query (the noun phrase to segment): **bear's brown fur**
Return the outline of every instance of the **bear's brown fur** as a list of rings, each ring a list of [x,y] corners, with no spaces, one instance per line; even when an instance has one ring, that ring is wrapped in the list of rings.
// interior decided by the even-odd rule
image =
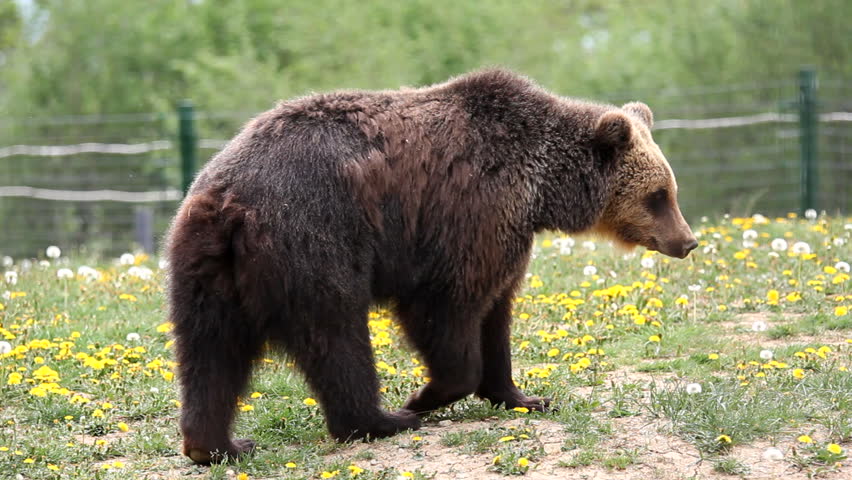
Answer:
[[[675,179],[649,133],[653,115],[644,104],[628,104],[623,108],[566,99],[546,92],[521,76],[498,69],[469,74],[429,88],[379,92],[335,92],[284,102],[248,123],[239,135],[201,171],[173,221],[166,250],[170,265],[169,299],[183,398],[181,423],[185,453],[198,462],[215,461],[251,450],[253,442],[229,438],[237,396],[246,387],[252,364],[266,342],[283,349],[303,373],[322,406],[330,433],[339,440],[387,436],[419,425],[418,414],[434,410],[473,393],[495,404],[544,410],[549,400],[525,396],[512,382],[509,339],[512,300],[523,277],[535,233],[547,229],[573,233],[597,230],[627,245],[641,244],[675,256],[686,256],[695,241],[677,209]],[[429,368],[431,381],[394,414],[380,409],[377,379],[367,325],[367,311],[374,302],[390,303],[406,334]]]

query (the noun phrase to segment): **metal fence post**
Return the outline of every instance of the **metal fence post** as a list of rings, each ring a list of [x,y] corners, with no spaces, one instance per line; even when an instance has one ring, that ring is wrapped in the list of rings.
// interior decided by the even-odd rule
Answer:
[[[798,103],[800,134],[801,160],[801,208],[803,215],[806,210],[817,208],[816,198],[818,185],[817,172],[817,110],[816,87],[816,71],[811,68],[805,68],[799,71],[798,81],[799,85],[799,99]]]
[[[197,145],[197,139],[194,122],[195,119],[193,103],[189,100],[184,100],[178,105],[179,127],[179,136],[181,163],[182,192],[186,194],[190,186],[194,176],[196,167]]]

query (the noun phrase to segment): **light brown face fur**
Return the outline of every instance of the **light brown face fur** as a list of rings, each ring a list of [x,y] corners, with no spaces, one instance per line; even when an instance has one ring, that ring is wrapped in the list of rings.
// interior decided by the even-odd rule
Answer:
[[[673,173],[665,157],[651,137],[650,130],[653,120],[652,111],[644,104],[636,102],[623,105],[622,113],[610,112],[608,116],[623,115],[630,121],[622,124],[626,130],[624,137],[630,139],[614,154],[619,155],[615,174],[616,182],[602,216],[594,230],[613,240],[622,247],[631,248],[640,245],[672,257],[685,258],[697,245],[697,241],[681,213],[677,201],[677,184]],[[612,127],[599,124],[599,129]]]

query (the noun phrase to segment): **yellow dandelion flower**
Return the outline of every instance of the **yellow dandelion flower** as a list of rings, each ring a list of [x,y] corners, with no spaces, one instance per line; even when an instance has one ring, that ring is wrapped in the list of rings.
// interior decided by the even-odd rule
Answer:
[[[527,467],[529,464],[529,460],[525,457],[521,457],[518,461],[518,465],[523,468],[523,467]]]
[[[498,455],[494,457],[492,461],[492,464],[495,465],[499,464],[502,458],[502,456],[500,455]]]
[[[286,468],[288,468],[292,469],[297,467],[297,464],[293,462],[287,462],[285,465]]]
[[[835,316],[845,316],[848,312],[848,307],[844,306],[839,306],[835,308],[834,313]]]
[[[732,442],[732,440],[730,436],[722,434],[723,435],[719,435],[716,439],[717,442],[724,443],[728,443],[728,444]]]
[[[263,395],[259,392],[253,392],[250,396],[250,398],[255,399],[263,397],[261,396]]]
[[[54,471],[59,471],[60,469],[60,467],[54,464],[48,464],[47,467],[47,469]]]
[[[315,399],[308,397],[303,400],[303,403],[308,406],[313,406],[317,405],[317,403]]]
[[[801,443],[804,443],[809,444],[813,443],[813,440],[810,436],[806,435],[802,435],[798,437],[797,436],[797,441]]]
[[[252,411],[254,410],[254,406],[250,405],[245,405],[240,408],[241,411],[246,412]]]
[[[509,435],[511,436],[504,436],[499,439],[499,442],[507,442],[512,441],[516,439],[516,438],[517,437]]]
[[[652,335],[647,339],[651,342],[661,342],[661,337],[658,335]]]
[[[835,455],[839,455],[842,454],[843,450],[838,444],[830,443],[826,448],[827,451]]]
[[[773,305],[777,305],[780,298],[780,295],[778,291],[774,289],[767,291],[767,304]]]
[[[99,409],[95,409],[92,414],[92,417],[97,418],[102,418],[105,416],[103,410]]]
[[[324,470],[321,474],[321,478],[325,479],[332,478],[336,477],[340,472],[339,470],[336,470],[331,472],[325,471]]]
[[[174,325],[170,322],[166,322],[161,324],[156,327],[156,331],[159,333],[166,333],[172,330],[172,329]]]
[[[792,374],[795,378],[800,379],[804,378],[805,376],[805,371],[802,369],[793,369]]]
[[[129,427],[126,423],[122,422],[120,422],[117,424],[117,428],[122,432],[127,432],[131,429]]]
[[[365,471],[363,470],[365,469],[358,467],[359,466],[353,464],[347,467],[350,472],[351,476],[356,476]]]
[[[249,480],[249,475],[243,472],[241,472],[241,473],[237,475],[237,480]]]

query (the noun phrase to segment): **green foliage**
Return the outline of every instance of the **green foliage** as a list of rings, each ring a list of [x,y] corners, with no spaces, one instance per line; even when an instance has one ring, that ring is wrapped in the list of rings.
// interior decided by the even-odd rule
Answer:
[[[698,3],[689,1],[613,2],[590,0],[571,2],[543,2],[420,0],[405,2],[351,2],[328,0],[283,3],[270,0],[177,1],[45,0],[37,2],[23,29],[13,1],[0,8],[0,50],[12,49],[0,79],[6,112],[14,116],[150,111],[169,111],[176,100],[190,96],[207,110],[262,109],[277,98],[332,88],[377,88],[434,83],[479,66],[500,64],[519,69],[560,93],[593,96],[627,90],[646,89],[654,97],[661,87],[753,82],[789,77],[802,63],[813,64],[828,76],[852,74],[852,49],[847,22],[852,6],[844,0],[809,2],[783,0],[770,9],[763,2],[726,0]]]

